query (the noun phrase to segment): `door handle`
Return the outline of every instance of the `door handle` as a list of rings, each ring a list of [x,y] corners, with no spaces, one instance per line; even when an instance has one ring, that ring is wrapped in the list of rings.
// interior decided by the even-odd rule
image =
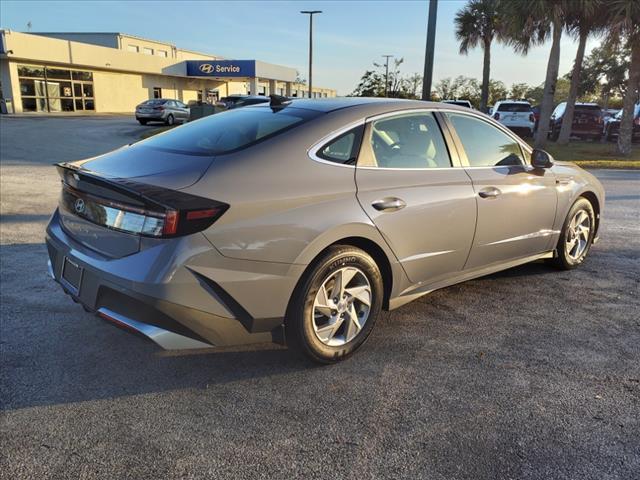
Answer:
[[[479,191],[478,194],[481,198],[489,199],[498,197],[502,192],[497,188],[495,187],[488,187]]]
[[[372,203],[373,208],[379,211],[390,212],[399,210],[406,207],[406,202],[399,198],[395,197],[386,197],[382,199],[377,200]]]

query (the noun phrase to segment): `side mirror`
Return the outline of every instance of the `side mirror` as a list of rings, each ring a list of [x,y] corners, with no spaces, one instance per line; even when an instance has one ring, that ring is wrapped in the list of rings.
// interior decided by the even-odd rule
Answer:
[[[531,156],[531,165],[535,168],[549,168],[553,166],[553,157],[547,152],[543,150],[539,149],[533,149]]]

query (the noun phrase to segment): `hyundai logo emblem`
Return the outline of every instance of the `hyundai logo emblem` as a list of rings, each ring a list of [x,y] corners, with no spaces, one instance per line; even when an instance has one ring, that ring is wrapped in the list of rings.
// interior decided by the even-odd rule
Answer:
[[[213,65],[209,64],[203,64],[199,66],[199,70],[204,73],[208,74],[213,72],[214,68]]]
[[[85,203],[83,199],[79,198],[75,201],[74,206],[74,208],[77,213],[79,214],[84,212],[85,208]]]

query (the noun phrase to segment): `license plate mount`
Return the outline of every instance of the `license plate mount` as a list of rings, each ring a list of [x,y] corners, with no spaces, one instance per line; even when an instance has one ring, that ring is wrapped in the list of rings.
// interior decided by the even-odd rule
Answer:
[[[80,291],[83,274],[83,268],[67,257],[64,257],[61,276],[61,282],[73,295],[78,296]]]

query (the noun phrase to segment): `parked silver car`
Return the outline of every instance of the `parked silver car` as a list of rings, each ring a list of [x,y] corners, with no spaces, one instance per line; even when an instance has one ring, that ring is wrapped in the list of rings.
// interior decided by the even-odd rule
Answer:
[[[161,122],[167,125],[172,125],[177,122],[183,123],[188,121],[190,111],[188,106],[178,100],[168,99],[150,99],[136,106],[135,116],[137,121],[142,125],[145,125],[149,122]]]
[[[436,289],[543,258],[566,270],[583,263],[598,232],[604,200],[604,189],[593,176],[570,163],[556,162],[544,151],[532,149],[508,129],[486,115],[453,105],[404,100],[355,98],[289,101],[273,96],[271,103],[222,112],[93,159],[57,165],[63,181],[61,201],[46,230],[51,274],[74,299],[111,322],[141,332],[165,348],[196,348],[270,341],[285,342],[317,361],[328,363],[344,359],[364,343],[382,309],[394,309]]]

